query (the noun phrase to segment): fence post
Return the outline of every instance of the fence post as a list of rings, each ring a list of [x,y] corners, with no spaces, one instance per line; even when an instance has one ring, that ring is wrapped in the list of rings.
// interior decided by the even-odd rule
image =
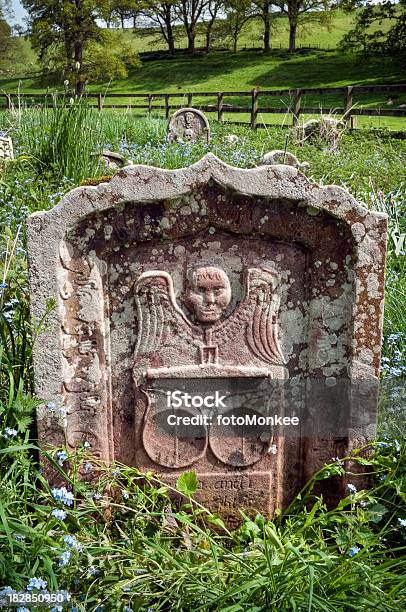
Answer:
[[[252,96],[251,113],[251,129],[255,130],[257,129],[257,125],[258,103],[258,91],[254,88],[251,95]]]
[[[217,116],[218,122],[222,123],[224,122],[223,103],[223,99],[224,95],[223,92],[218,92],[217,97]]]
[[[169,94],[165,94],[165,118],[168,119],[169,119],[170,106],[169,105]]]
[[[352,128],[356,127],[356,117],[352,116],[353,100],[353,86],[348,86],[346,89],[346,93],[344,99],[344,113],[343,120]]]
[[[301,89],[296,89],[295,94],[293,110],[293,116],[292,123],[293,127],[296,127],[299,123],[299,117],[301,110],[301,99],[302,93]]]
[[[150,115],[152,111],[152,94],[148,94],[148,114]]]
[[[98,110],[101,111],[103,107],[103,100],[101,92],[100,94],[99,92],[97,101],[98,103]]]
[[[193,95],[192,93],[188,93],[187,96],[187,105],[189,108],[192,107],[192,103]]]

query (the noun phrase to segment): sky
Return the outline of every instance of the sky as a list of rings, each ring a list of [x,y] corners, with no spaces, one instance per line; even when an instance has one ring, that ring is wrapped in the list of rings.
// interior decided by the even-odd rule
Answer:
[[[13,13],[13,17],[9,19],[9,23],[15,24],[20,23],[20,24],[24,25],[23,19],[27,14],[25,10],[22,6],[19,0],[12,0],[11,4],[12,6]]]

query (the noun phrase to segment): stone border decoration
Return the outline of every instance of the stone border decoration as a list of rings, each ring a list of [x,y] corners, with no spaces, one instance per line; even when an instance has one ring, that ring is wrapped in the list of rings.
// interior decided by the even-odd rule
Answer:
[[[128,166],[119,171],[109,183],[76,188],[67,194],[54,209],[32,214],[28,220],[28,247],[32,318],[34,322],[41,320],[51,299],[56,300],[56,306],[49,315],[34,348],[35,392],[44,403],[37,410],[39,444],[67,445],[70,449],[88,439],[94,455],[107,462],[113,461],[115,456],[112,401],[110,395],[110,329],[103,289],[108,265],[98,251],[93,224],[94,215],[108,216],[116,220],[112,227],[102,220],[107,255],[126,242],[151,241],[154,235],[138,235],[138,218],[156,215],[153,229],[161,239],[193,234],[192,219],[188,220],[183,211],[188,195],[196,208],[196,193],[207,188],[214,196],[218,213],[207,212],[200,220],[199,231],[207,227],[208,235],[219,230],[250,237],[254,234],[263,240],[268,237],[279,240],[282,229],[292,242],[310,245],[329,257],[330,246],[316,230],[311,238],[306,233],[319,216],[337,224],[333,236],[340,236],[352,253],[345,258],[344,285],[327,284],[328,300],[345,300],[344,350],[340,372],[347,368],[349,379],[379,379],[382,327],[387,215],[365,209],[342,187],[313,184],[294,167],[283,165],[261,166],[251,169],[232,168],[210,153],[188,168],[169,170],[142,165]],[[320,334],[327,340],[337,328],[337,314],[335,310],[325,311],[320,289],[315,288],[309,308],[309,351],[316,347]],[[329,274],[336,271],[335,266],[315,261],[311,271],[322,292],[327,277],[323,275],[323,265],[330,266]],[[320,459],[313,460],[311,449],[305,458],[302,477],[307,479]],[[47,406],[50,401],[53,406],[67,407],[66,419],[57,419]],[[323,362],[315,360],[314,370],[322,377],[334,376],[322,370]],[[355,432],[349,439],[354,446],[362,442]],[[125,223],[134,219],[129,238]],[[79,236],[74,230],[79,226],[86,229]],[[244,210],[237,207],[242,200],[246,201]]]

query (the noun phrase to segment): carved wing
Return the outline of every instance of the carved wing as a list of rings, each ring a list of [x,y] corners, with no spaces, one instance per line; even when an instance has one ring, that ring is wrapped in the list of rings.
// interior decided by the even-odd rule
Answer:
[[[280,298],[278,292],[279,279],[276,273],[269,269],[251,268],[247,270],[246,283],[246,294],[244,299],[228,319],[213,330],[213,337],[217,343],[225,342],[239,334],[242,326],[244,324],[247,343],[253,354],[262,361],[274,365],[285,365],[286,361],[283,356],[278,339],[278,323],[277,316],[280,304]]]
[[[138,336],[134,354],[135,357],[158,351],[161,346],[166,345],[169,335],[174,333],[188,342],[193,335],[193,327],[177,305],[171,275],[164,271],[150,271],[142,274],[135,284],[135,295],[138,323]]]
[[[285,365],[286,361],[282,354],[278,339],[278,323],[277,316],[280,304],[280,298],[278,292],[278,277],[274,272],[268,269],[260,269],[254,268],[248,270],[247,283],[247,289],[248,299],[252,308],[252,316],[247,331],[247,338],[250,348],[257,357],[269,363],[277,365]]]

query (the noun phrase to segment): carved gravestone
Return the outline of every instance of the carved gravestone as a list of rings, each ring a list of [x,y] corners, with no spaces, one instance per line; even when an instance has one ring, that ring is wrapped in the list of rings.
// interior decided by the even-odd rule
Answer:
[[[13,146],[12,139],[9,137],[0,137],[0,163],[5,160],[13,159],[14,157],[13,150]]]
[[[208,144],[210,140],[210,129],[208,121],[205,115],[201,112],[192,108],[184,108],[175,112],[170,119],[168,127],[168,142],[189,142],[193,143],[202,138],[205,140],[206,144]]]
[[[29,219],[28,230],[32,316],[39,321],[50,298],[57,300],[35,349],[36,394],[45,401],[37,412],[40,444],[68,445],[71,449],[87,441],[96,457],[158,472],[171,485],[185,470],[195,470],[199,479],[199,499],[233,525],[239,521],[239,507],[269,515],[278,507],[286,506],[308,477],[333,458],[373,436],[376,387],[380,361],[386,228],[386,216],[363,208],[342,187],[318,187],[293,167],[277,165],[246,170],[230,167],[210,154],[189,168],[169,171],[145,166],[129,166],[118,172],[109,183],[72,190],[53,210],[33,214]],[[66,419],[58,419],[47,404],[66,406]]]

